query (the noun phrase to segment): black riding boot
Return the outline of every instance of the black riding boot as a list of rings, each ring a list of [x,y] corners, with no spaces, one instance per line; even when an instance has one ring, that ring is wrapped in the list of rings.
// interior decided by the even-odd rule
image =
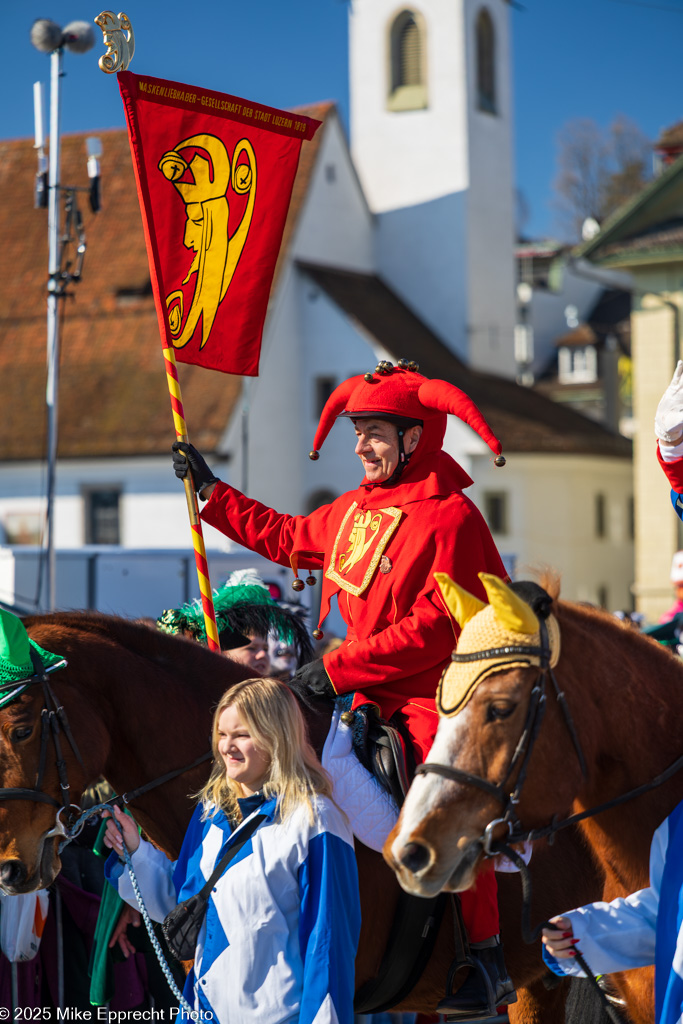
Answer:
[[[498,935],[483,943],[474,943],[470,945],[470,951],[472,963],[470,972],[461,987],[452,995],[447,995],[437,1007],[437,1012],[446,1015],[449,1020],[482,1020],[497,1016],[497,1007],[517,1002],[517,995],[504,963],[503,950]]]

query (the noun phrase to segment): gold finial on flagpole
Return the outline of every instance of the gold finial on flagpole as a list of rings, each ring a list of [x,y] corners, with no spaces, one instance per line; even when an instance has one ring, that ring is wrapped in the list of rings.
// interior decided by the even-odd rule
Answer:
[[[133,57],[135,47],[133,30],[128,16],[124,13],[115,14],[111,11],[103,11],[93,20],[103,31],[103,43],[108,47],[107,53],[100,57],[98,63],[101,70],[109,75],[127,69]]]

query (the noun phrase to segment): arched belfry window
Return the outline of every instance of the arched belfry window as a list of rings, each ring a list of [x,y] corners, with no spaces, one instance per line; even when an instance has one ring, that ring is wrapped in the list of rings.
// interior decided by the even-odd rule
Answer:
[[[397,111],[423,109],[427,106],[425,30],[423,20],[418,13],[410,10],[403,10],[394,18],[389,31],[389,82],[387,106],[389,110]]]
[[[497,110],[496,95],[495,36],[494,24],[489,11],[484,7],[479,13],[476,23],[476,36],[477,106],[479,110],[495,114]]]

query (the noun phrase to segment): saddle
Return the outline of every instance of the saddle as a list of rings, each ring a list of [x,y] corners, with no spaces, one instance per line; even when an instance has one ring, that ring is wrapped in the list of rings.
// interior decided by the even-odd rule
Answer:
[[[352,694],[341,697],[342,721],[351,727],[354,752],[361,763],[393,798],[400,809],[415,773],[415,761],[409,734],[398,715],[388,721],[381,718],[377,706],[370,702],[351,710]]]
[[[388,1010],[406,998],[417,983],[432,954],[445,909],[446,897],[443,893],[431,899],[413,896],[401,891],[399,897],[390,939],[376,977],[367,982],[356,994],[354,1004],[356,1014],[380,1013]],[[351,728],[354,752],[363,765],[389,793],[400,809],[415,772],[415,763],[410,736],[399,715],[388,721],[381,719],[376,705],[368,703],[351,710],[352,694],[340,699],[343,722]]]

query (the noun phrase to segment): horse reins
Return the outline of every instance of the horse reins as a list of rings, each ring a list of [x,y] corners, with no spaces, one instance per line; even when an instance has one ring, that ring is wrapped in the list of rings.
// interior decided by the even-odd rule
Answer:
[[[503,817],[495,819],[486,826],[482,839],[484,851],[489,857],[504,853],[500,841],[493,840],[493,832],[497,825],[504,824],[508,826],[507,844],[530,842],[544,838],[551,840],[556,832],[637,798],[665,783],[683,768],[683,754],[654,779],[599,805],[535,829],[524,829],[514,808],[519,804],[529,762],[545,711],[546,695],[546,677],[550,678],[584,778],[587,774],[586,762],[564,692],[560,688],[550,664],[550,651],[546,622],[540,617],[540,646],[524,645],[496,648],[460,655],[454,653],[450,659],[455,662],[468,662],[496,658],[506,654],[523,654],[540,657],[541,671],[532,689],[526,720],[519,740],[503,781],[497,785],[461,769],[437,763],[424,763],[417,767],[416,774],[434,773],[453,781],[475,786],[495,798],[504,808]],[[504,791],[520,760],[521,764],[514,790],[509,795]]]
[[[30,651],[35,673],[29,678],[18,681],[12,685],[25,687],[42,683],[44,701],[41,713],[41,740],[35,788],[0,788],[0,800],[26,800],[50,804],[57,809],[55,826],[45,837],[62,836],[69,842],[79,833],[89,815],[78,805],[71,802],[67,768],[63,755],[61,733],[65,738],[85,773],[85,765],[72,733],[64,707],[58,701],[48,679],[48,673],[42,660],[35,650]],[[202,764],[213,756],[210,750],[182,768],[172,770],[133,790],[111,798],[106,804],[127,804],[136,798]],[[61,803],[42,790],[50,737],[54,745],[56,758],[55,762],[60,789]]]
[[[48,673],[42,660],[35,650],[31,649],[31,657],[35,673],[30,678],[18,681],[17,685],[31,686],[41,683],[43,691],[43,707],[41,711],[41,733],[39,759],[34,789],[16,787],[0,789],[0,800],[13,800],[20,799],[48,803],[58,809],[56,825],[49,835],[60,834],[64,831],[64,824],[61,820],[61,813],[68,820],[71,816],[72,809],[80,812],[80,807],[71,803],[66,763],[63,756],[61,733],[63,734],[81,766],[85,767],[82,757],[73,737],[64,708],[57,700],[48,678]],[[52,739],[56,757],[55,763],[60,789],[61,803],[42,790],[47,757],[47,751],[50,739]]]
[[[489,857],[495,855],[492,847],[494,830],[500,823],[508,826],[508,841],[522,841],[510,839],[517,827],[522,828],[515,810],[520,801],[531,755],[545,714],[547,679],[551,680],[555,694],[575,750],[582,774],[587,777],[586,761],[566,699],[558,684],[550,663],[551,653],[546,622],[539,618],[540,644],[505,646],[459,655],[457,651],[450,656],[453,662],[460,663],[488,660],[508,655],[525,656],[530,666],[532,657],[539,657],[541,669],[531,691],[526,719],[519,739],[502,781],[496,784],[464,770],[433,762],[422,763],[416,770],[416,774],[437,774],[452,781],[475,786],[496,799],[503,807],[503,816],[492,821],[486,827],[483,838],[484,850]],[[505,791],[516,770],[517,776],[514,787],[509,794]]]
[[[530,873],[527,864],[511,844],[547,838],[551,845],[555,833],[634,799],[662,785],[683,768],[683,754],[654,779],[597,806],[574,814],[560,821],[553,820],[548,826],[525,830],[518,818],[516,808],[520,801],[529,762],[545,711],[546,701],[546,679],[550,678],[584,778],[587,774],[586,762],[565,696],[558,684],[550,664],[551,654],[546,623],[539,617],[540,645],[521,645],[501,647],[460,655],[454,652],[451,657],[452,662],[470,662],[495,658],[511,654],[539,658],[541,670],[532,688],[525,724],[503,780],[498,785],[461,769],[437,763],[423,763],[417,767],[416,774],[436,774],[455,782],[471,785],[494,797],[503,807],[503,816],[488,823],[482,836],[482,845],[487,858],[504,854],[519,870],[522,883],[522,934],[528,944],[535,942],[544,927],[550,926],[547,920],[532,928],[530,919],[532,894]],[[606,1011],[615,1024],[622,1024],[579,950],[575,949],[575,959],[599,995]],[[508,833],[504,840],[494,840],[493,831],[501,824],[507,825]],[[505,788],[519,765],[519,772],[513,789],[508,795]]]

